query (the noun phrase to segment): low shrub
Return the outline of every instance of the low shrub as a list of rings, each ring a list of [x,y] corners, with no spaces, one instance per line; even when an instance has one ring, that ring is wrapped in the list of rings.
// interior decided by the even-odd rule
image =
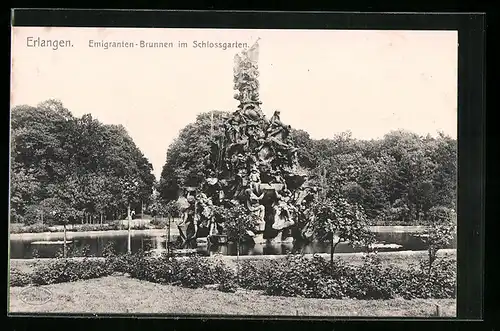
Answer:
[[[13,234],[18,233],[36,233],[51,232],[48,225],[44,224],[34,224],[32,225],[16,227],[11,227],[9,232]]]
[[[447,259],[438,259],[433,264],[428,276],[427,281],[427,285],[430,289],[431,297],[439,299],[442,298],[456,298],[456,285],[457,265],[455,260]]]
[[[79,247],[73,246],[68,246],[68,250],[67,255],[69,257],[90,257],[92,256],[91,252],[90,245],[84,245]]]
[[[134,254],[129,254],[117,256],[110,256],[106,259],[108,268],[116,272],[121,272],[128,273],[131,277],[143,280],[159,283],[169,283],[191,288],[198,288],[207,285],[218,284],[220,289],[226,291],[232,291],[236,289],[236,285],[234,272],[222,262],[213,261],[196,256],[185,258],[174,258],[166,256],[155,258],[145,256],[143,252],[139,252]]]
[[[213,274],[214,281],[218,283],[218,290],[223,292],[232,293],[236,292],[237,288],[238,288],[238,284],[236,280],[236,275],[233,270],[230,269],[221,261],[216,262],[213,272],[214,272],[214,276]]]
[[[32,248],[31,252],[31,256],[34,258],[38,258],[40,257],[40,253],[38,249],[34,248]]]
[[[150,225],[155,227],[156,228],[164,228],[168,223],[169,222],[161,218],[155,218],[150,221]]]
[[[332,276],[332,270],[336,270],[335,265],[332,269],[327,261],[319,256],[315,256],[311,259],[306,257],[289,255],[287,258],[279,262],[271,275],[265,292],[270,295],[291,296],[295,296],[311,298],[318,297],[320,281]],[[337,259],[334,263],[339,263]]]
[[[141,252],[136,254],[125,256],[128,262],[127,271],[131,277],[157,283],[169,283],[174,280],[172,276],[174,268],[173,263],[166,258],[155,258],[145,257],[143,253]]]
[[[128,225],[127,222],[123,222],[122,220],[116,220],[109,223],[108,223],[106,231],[107,230],[124,230],[128,229]],[[148,229],[148,228],[147,224],[143,223],[131,223],[131,229],[138,230],[143,230]]]
[[[79,232],[99,231],[102,231],[111,230],[110,226],[107,224],[80,224],[82,225],[77,225],[70,228],[68,231]]]
[[[215,266],[213,262],[207,259],[196,256],[192,256],[184,259],[172,259],[174,282],[179,284],[184,287],[193,288],[198,288],[207,285],[218,283],[217,275]]]
[[[363,264],[356,268],[349,269],[349,280],[347,290],[344,292],[346,297],[358,299],[389,299],[394,298],[396,292],[389,280],[393,278],[392,269],[399,269],[389,267],[383,268],[380,259],[375,254],[366,256],[364,258]]]
[[[405,280],[399,287],[398,295],[406,299],[423,298],[423,299],[434,298],[438,299],[447,298],[456,298],[456,279],[457,271],[456,260],[452,259],[446,259],[442,258],[436,260],[429,269],[428,260],[421,261],[420,265],[412,267],[405,275],[399,277]],[[392,280],[393,284],[394,287],[394,280]]]
[[[32,276],[32,280],[35,285],[43,285],[59,283],[103,277],[109,275],[111,272],[104,260],[92,259],[87,259],[85,258],[81,260],[61,259],[52,260],[54,261],[36,266]]]
[[[108,268],[111,272],[126,273],[131,274],[140,267],[136,265],[139,261],[135,255],[129,254],[118,255],[114,254],[110,254],[105,257],[105,261]]]
[[[66,232],[84,232],[99,231],[118,230],[122,230],[127,229],[127,224],[121,224],[122,221],[113,221],[107,224],[78,224],[72,225],[67,227]],[[10,228],[10,234],[23,233],[31,233],[54,232],[62,232],[64,231],[62,227],[53,228],[45,224],[37,223],[32,225],[14,226]],[[136,223],[131,226],[132,229],[139,230],[143,230],[149,228],[147,224],[143,223]]]
[[[32,282],[32,278],[30,273],[28,273],[21,271],[17,269],[11,269],[10,272],[9,282],[10,286],[26,286],[31,284]]]
[[[448,258],[440,258],[429,267],[428,261],[423,261],[418,265],[402,268],[390,265],[384,267],[376,254],[371,254],[365,257],[362,265],[350,265],[337,258],[332,262],[319,256],[310,258],[291,255],[282,260],[244,261],[240,267],[240,273],[237,282],[235,271],[222,260],[212,259],[196,256],[184,258],[176,258],[165,256],[158,258],[148,257],[141,251],[134,254],[116,255],[111,245],[107,245],[106,259],[60,259],[37,265],[32,275],[15,270],[11,271],[10,286],[24,286],[30,284],[41,285],[95,278],[109,275],[115,272],[127,273],[134,278],[159,283],[177,285],[190,288],[198,288],[208,285],[217,285],[218,290],[226,292],[235,292],[239,286],[246,289],[264,291],[267,295],[280,296],[297,296],[310,298],[357,299],[389,299],[399,297],[406,299],[423,298],[456,298],[456,260]]]
[[[117,256],[117,253],[115,244],[113,241],[109,241],[103,248],[102,251],[102,256],[106,258],[109,258]]]
[[[407,299],[420,298],[454,298],[456,294],[456,261],[447,259],[441,259],[433,264],[431,269],[424,260],[419,266],[412,266],[406,269],[393,266],[383,267],[379,258],[375,255],[368,255],[360,266],[350,266],[339,260],[334,261],[332,269],[330,262],[320,257],[311,258],[291,257],[276,265],[269,277],[267,286],[263,284],[258,287],[265,287],[265,291],[268,295],[295,296],[318,298],[332,298],[339,299],[343,298],[364,299],[389,299],[399,297]],[[244,266],[250,277],[257,277],[262,274],[253,267]],[[247,284],[254,285],[247,280]]]
[[[264,290],[267,288],[272,275],[275,269],[279,267],[279,263],[274,260],[268,260],[264,261],[260,261],[257,263],[249,261],[245,261],[240,265],[239,285],[243,288],[251,290]]]

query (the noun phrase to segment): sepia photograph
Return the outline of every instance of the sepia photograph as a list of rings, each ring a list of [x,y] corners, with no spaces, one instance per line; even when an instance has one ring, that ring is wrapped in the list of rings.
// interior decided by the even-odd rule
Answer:
[[[457,159],[458,31],[447,30],[344,30],[12,27],[10,134],[9,262],[8,313],[52,314],[297,317],[457,317]]]

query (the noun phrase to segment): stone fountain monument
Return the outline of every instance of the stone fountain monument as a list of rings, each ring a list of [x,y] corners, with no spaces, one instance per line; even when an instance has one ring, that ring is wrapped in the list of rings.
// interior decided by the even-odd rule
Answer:
[[[299,171],[297,149],[291,135],[291,127],[283,123],[280,111],[275,111],[269,119],[264,115],[259,97],[258,64],[259,46],[257,41],[251,48],[235,56],[234,71],[234,89],[238,92],[233,96],[239,103],[238,109],[224,119],[223,134],[217,135],[213,138],[210,164],[206,168],[204,183],[198,188],[191,188],[185,197],[189,204],[185,210],[188,232],[200,242],[204,242],[207,237],[224,236],[224,225],[216,222],[211,206],[216,205],[228,206],[242,203],[249,211],[257,216],[259,223],[255,229],[248,229],[249,238],[255,242],[271,241],[276,242],[288,242],[298,238],[307,239],[311,237],[308,224],[313,216],[309,210],[310,204],[317,193],[317,188],[308,185],[308,174]]]

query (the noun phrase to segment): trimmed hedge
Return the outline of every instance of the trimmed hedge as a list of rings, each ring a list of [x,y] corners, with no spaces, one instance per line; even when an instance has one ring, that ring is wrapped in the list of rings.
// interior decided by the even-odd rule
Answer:
[[[403,269],[392,265],[383,266],[376,254],[368,254],[361,265],[350,265],[337,258],[333,263],[319,256],[310,258],[291,255],[281,260],[268,260],[255,262],[247,261],[241,263],[239,276],[221,260],[215,260],[197,256],[185,258],[162,257],[158,258],[147,257],[141,252],[134,254],[117,255],[110,249],[105,259],[84,259],[80,260],[58,259],[46,264],[37,266],[31,276],[16,270],[11,271],[10,286],[41,285],[95,278],[109,275],[115,272],[128,273],[132,278],[158,283],[176,285],[191,288],[198,288],[214,284],[218,290],[226,292],[235,292],[238,287],[250,290],[259,290],[269,295],[315,298],[354,299],[388,299],[400,297],[405,299],[422,298],[456,298],[456,260],[447,258],[437,259],[430,268],[427,261]]]
[[[456,260],[439,259],[429,268],[427,261],[423,261],[417,266],[413,265],[406,269],[393,266],[383,267],[379,258],[375,255],[367,255],[362,265],[356,266],[348,265],[340,260],[334,260],[333,267],[330,262],[320,257],[307,258],[291,256],[281,263],[279,267],[272,273],[265,291],[268,295],[297,296],[315,298],[331,298],[340,299],[344,298],[363,299],[389,299],[399,297],[407,299],[420,298],[456,298]]]
[[[127,225],[120,225],[120,221],[114,221],[107,224],[79,224],[72,226],[68,226],[66,230],[68,232],[81,232],[100,231],[119,230],[123,230],[127,229]],[[57,228],[55,229],[46,224],[38,224],[40,223],[35,224],[22,226],[10,227],[10,234],[27,233],[38,233],[49,232],[57,233],[65,231],[61,228]],[[144,230],[150,228],[145,224],[134,224],[130,227],[135,230]]]
[[[17,269],[11,269],[10,271],[9,280],[10,286],[26,286],[31,284],[32,282],[32,274],[21,271]]]
[[[362,265],[352,266],[338,259],[331,262],[319,256],[309,258],[291,255],[281,261],[271,260],[255,262],[245,261],[241,264],[238,280],[239,287],[250,290],[261,290],[269,295],[317,298],[389,299],[399,297],[407,299],[420,298],[454,298],[456,294],[456,260],[439,259],[430,267],[425,260],[419,265],[413,265],[405,269],[393,266],[383,266],[376,254],[371,254],[366,256]],[[201,257],[191,257],[183,259],[165,258],[155,259],[136,254],[132,256],[115,257],[113,264],[123,266],[118,270],[129,273],[134,278],[160,283],[179,285],[185,287],[196,288],[217,283],[220,290],[231,291],[236,289],[235,272],[220,261],[215,262]]]
[[[108,257],[108,265],[115,271],[128,273],[131,277],[139,279],[158,283],[179,285],[184,287],[193,288],[198,288],[207,285],[218,284],[220,289],[227,292],[236,290],[235,276],[232,270],[220,261],[215,262],[204,258],[195,256],[184,259],[177,259],[169,257],[153,258],[147,257],[141,252],[131,255],[112,256]]]
[[[57,259],[46,264],[37,265],[33,273],[31,278],[33,285],[43,285],[89,279],[98,278],[109,275],[113,272],[108,266],[106,260],[90,259],[85,258],[81,260],[61,259]]]

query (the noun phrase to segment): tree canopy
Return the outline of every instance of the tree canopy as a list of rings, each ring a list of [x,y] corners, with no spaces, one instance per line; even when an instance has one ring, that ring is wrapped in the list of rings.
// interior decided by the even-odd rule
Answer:
[[[224,116],[228,115],[228,112],[216,111],[199,114],[195,122],[188,125],[180,131],[179,135],[175,140],[168,148],[166,162],[163,167],[159,184],[159,191],[163,199],[171,200],[176,198],[180,188],[184,186],[197,186],[202,182],[207,166],[212,162],[210,153],[212,148],[212,143],[211,136],[222,135],[222,128]]]
[[[350,132],[337,133],[328,139],[313,140],[308,133],[302,130],[292,129],[292,135],[298,149],[299,166],[305,169],[325,187],[331,196],[340,196],[363,207],[368,219],[372,222],[414,224],[425,221],[431,207],[438,206],[455,209],[457,164],[457,141],[441,133],[435,137],[423,136],[403,130],[390,131],[382,139],[362,140],[353,138]],[[210,138],[211,118],[213,113],[213,132],[217,133],[222,123],[224,112],[214,112],[200,114],[193,123],[187,125],[168,149],[167,155],[160,182],[160,192],[164,199],[175,199],[181,186],[198,186],[203,178],[203,171],[210,162]]]
[[[35,222],[56,201],[68,210],[74,210],[74,220],[78,221],[86,215],[103,215],[110,218],[119,217],[130,202],[133,208],[138,208],[142,202],[147,204],[151,196],[155,179],[152,173],[152,166],[132,140],[123,126],[102,124],[88,113],[77,119],[59,100],[46,100],[35,107],[26,105],[16,106],[11,111],[11,214],[12,222]]]

